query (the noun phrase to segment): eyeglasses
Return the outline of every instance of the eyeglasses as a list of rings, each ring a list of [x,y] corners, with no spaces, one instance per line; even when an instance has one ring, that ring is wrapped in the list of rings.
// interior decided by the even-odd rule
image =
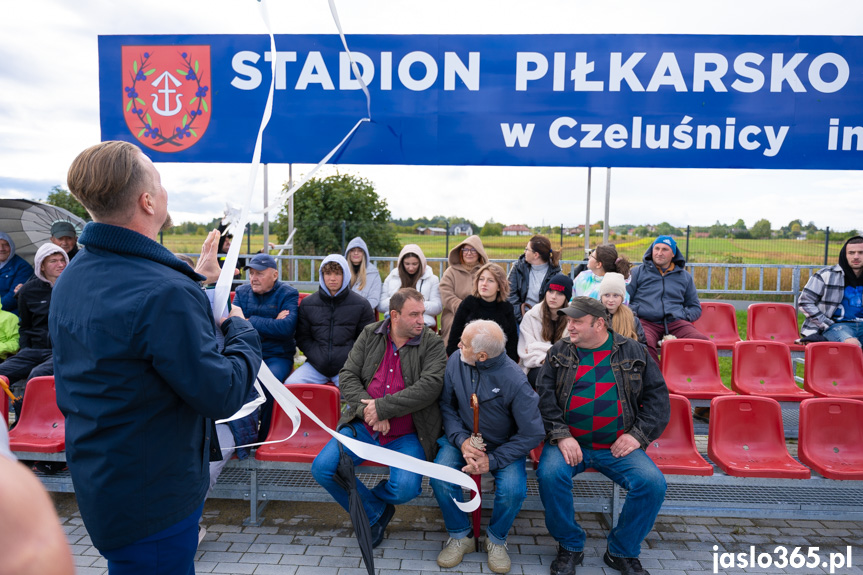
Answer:
[[[479,252],[475,249],[471,247],[462,247],[460,251],[464,254],[475,254]]]

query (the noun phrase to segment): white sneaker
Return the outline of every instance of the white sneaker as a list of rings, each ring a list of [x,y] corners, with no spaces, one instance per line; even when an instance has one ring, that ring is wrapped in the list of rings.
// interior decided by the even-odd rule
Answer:
[[[437,561],[438,565],[445,568],[449,568],[454,567],[460,564],[466,554],[476,551],[476,544],[473,537],[469,536],[461,539],[449,538],[445,546],[438,556]]]
[[[506,544],[498,545],[487,541],[486,545],[488,557],[488,565],[491,571],[497,573],[508,573],[511,568],[511,561],[507,552]]]
[[[199,525],[198,539],[198,543],[200,546],[200,544],[204,539],[207,533],[206,529],[203,525]]]

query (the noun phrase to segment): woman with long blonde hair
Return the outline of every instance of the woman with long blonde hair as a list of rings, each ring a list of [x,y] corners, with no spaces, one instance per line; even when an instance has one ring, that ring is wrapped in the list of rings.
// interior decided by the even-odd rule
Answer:
[[[625,280],[622,274],[611,272],[604,275],[599,287],[599,300],[606,308],[610,317],[611,330],[620,335],[634,339],[646,346],[647,341],[640,321],[624,302],[624,294],[626,294]]]

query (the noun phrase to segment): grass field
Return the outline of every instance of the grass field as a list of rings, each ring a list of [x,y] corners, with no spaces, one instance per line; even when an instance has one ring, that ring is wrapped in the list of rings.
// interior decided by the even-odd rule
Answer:
[[[761,263],[776,264],[821,265],[824,260],[824,241],[809,240],[805,241],[780,239],[760,240],[745,240],[714,238],[690,238],[688,262],[695,263]],[[412,234],[398,234],[399,244],[417,243],[428,258],[445,257],[449,250],[465,238],[461,236],[428,236]],[[515,259],[522,254],[528,238],[524,236],[496,236],[481,238],[489,256],[494,259]],[[616,237],[609,241],[617,246],[619,253],[634,263],[639,262],[653,238]],[[192,235],[164,235],[164,245],[175,252],[198,253],[204,237]],[[562,246],[563,260],[580,260],[584,253],[584,238],[564,236]],[[828,262],[836,262],[843,242],[831,242],[828,251]],[[254,234],[251,238],[251,251],[256,252],[263,246],[263,236]],[[556,249],[561,246],[560,235],[551,235],[551,240]],[[590,237],[590,245],[594,247],[601,242],[601,236]],[[677,238],[680,251],[686,252],[685,238]],[[244,237],[244,253],[248,243]],[[271,236],[270,241],[277,240]]]

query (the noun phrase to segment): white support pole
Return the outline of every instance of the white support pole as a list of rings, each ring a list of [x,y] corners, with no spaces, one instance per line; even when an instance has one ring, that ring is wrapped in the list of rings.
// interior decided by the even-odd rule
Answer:
[[[605,200],[604,228],[603,235],[603,243],[608,245],[610,224],[609,223],[610,205],[610,189],[611,169],[610,166],[607,170],[606,195]]]
[[[292,195],[288,200],[288,237],[291,241],[290,242],[291,246],[289,250],[289,255],[293,256],[295,252],[293,247],[294,225],[294,195]],[[288,164],[289,171],[288,188],[289,190],[293,186],[292,169],[292,164]],[[291,277],[296,281],[296,277],[293,275],[297,269],[292,259],[289,268],[291,273]]]
[[[590,212],[591,190],[591,182],[592,168],[589,166],[588,171],[587,185],[586,202],[586,210],[584,236],[585,239],[584,244],[584,256],[586,257],[590,250]]]
[[[264,253],[269,253],[269,219],[268,212],[265,212],[263,220],[263,247]],[[263,168],[263,204],[265,207],[269,205],[268,194],[268,164],[264,163]]]

